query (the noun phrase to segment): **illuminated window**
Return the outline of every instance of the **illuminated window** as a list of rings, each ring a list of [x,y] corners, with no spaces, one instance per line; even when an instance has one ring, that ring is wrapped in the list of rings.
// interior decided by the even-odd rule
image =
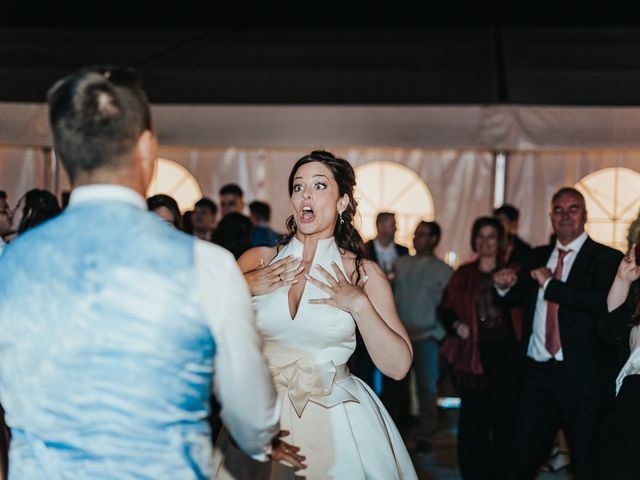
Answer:
[[[587,175],[575,186],[585,196],[588,215],[586,229],[590,236],[597,241],[626,252],[627,248],[626,236],[629,226],[637,217],[640,206],[640,195],[638,188],[640,181],[640,173],[627,168],[606,168]]]
[[[411,247],[415,227],[420,220],[433,220],[435,212],[432,195],[423,180],[412,170],[396,163],[382,161],[367,163],[356,168],[357,189],[356,191],[361,219],[359,229],[365,239],[370,239],[376,236],[375,220],[378,213],[382,211],[390,211],[395,213],[397,227],[396,242]]]
[[[180,209],[183,213],[188,210],[192,210],[196,201],[202,197],[202,192],[198,183],[186,168],[170,160],[163,158],[159,158],[157,164],[157,168],[147,192],[147,196],[150,196],[161,193],[169,195],[177,201]]]

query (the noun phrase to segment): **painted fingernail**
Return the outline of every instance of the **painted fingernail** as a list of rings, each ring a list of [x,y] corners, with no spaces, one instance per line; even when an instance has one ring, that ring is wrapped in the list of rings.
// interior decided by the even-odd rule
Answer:
[[[299,282],[297,281],[299,280],[295,279],[291,281],[291,284],[295,284]]]
[[[310,275],[306,274],[304,275],[307,280],[309,280],[311,278]]]

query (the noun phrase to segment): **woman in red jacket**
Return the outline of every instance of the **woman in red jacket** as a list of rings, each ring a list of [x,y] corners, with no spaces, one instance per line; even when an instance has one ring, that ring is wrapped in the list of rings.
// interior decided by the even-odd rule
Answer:
[[[496,218],[480,217],[474,222],[471,237],[471,247],[477,255],[477,260],[460,267],[453,275],[444,293],[439,309],[440,318],[450,335],[443,341],[441,352],[453,373],[461,398],[458,434],[458,459],[461,473],[464,479],[499,479],[505,477],[504,461],[510,457],[516,399],[521,360],[521,355],[513,328],[509,309],[500,305],[494,288],[493,275],[497,269],[504,267],[501,263],[505,238],[503,226]]]

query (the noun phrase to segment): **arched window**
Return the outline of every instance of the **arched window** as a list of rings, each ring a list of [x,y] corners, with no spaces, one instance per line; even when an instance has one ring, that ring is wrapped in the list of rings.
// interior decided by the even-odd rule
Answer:
[[[377,214],[382,211],[389,211],[395,213],[397,226],[396,242],[412,248],[413,233],[417,224],[420,220],[433,220],[435,213],[432,195],[423,180],[412,170],[402,165],[391,162],[380,161],[363,164],[355,168],[357,183],[356,195],[358,200],[361,219],[359,229],[365,240],[374,238],[376,234],[375,221]]]
[[[150,196],[161,193],[169,195],[176,200],[182,213],[193,208],[195,203],[202,197],[202,192],[198,183],[186,168],[173,161],[163,158],[158,158],[157,167],[150,185],[147,192],[147,196]]]
[[[625,252],[627,248],[627,232],[630,224],[637,218],[640,207],[640,194],[638,188],[640,181],[640,173],[627,168],[617,167],[599,170],[586,176],[575,186],[585,197],[588,214],[586,229],[590,236],[600,242]]]

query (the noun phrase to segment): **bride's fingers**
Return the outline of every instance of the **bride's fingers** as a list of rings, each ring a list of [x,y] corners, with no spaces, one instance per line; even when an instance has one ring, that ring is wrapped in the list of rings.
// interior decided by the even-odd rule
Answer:
[[[281,275],[284,276],[284,274],[295,271],[299,269],[301,265],[299,264],[301,263],[299,259],[292,259],[292,260],[277,266],[272,266],[269,272],[270,275],[275,276]]]
[[[333,269],[336,274],[337,282],[340,283],[350,283],[350,282],[339,267],[336,262],[332,261],[331,265]]]
[[[361,278],[357,285],[359,288],[364,289],[365,286],[368,281],[369,278],[368,275],[365,275],[365,276]]]
[[[309,283],[319,288],[330,295],[335,293],[333,289],[328,285],[314,278],[307,274],[305,274],[305,277]]]
[[[325,269],[320,265],[319,264],[315,266],[317,267],[316,268],[320,273],[327,281],[331,287],[337,287],[339,283],[333,275],[332,275]]]
[[[335,300],[332,298],[321,298],[319,299],[312,299],[308,300],[308,303],[313,304],[324,304],[332,306],[337,308],[337,304]]]

